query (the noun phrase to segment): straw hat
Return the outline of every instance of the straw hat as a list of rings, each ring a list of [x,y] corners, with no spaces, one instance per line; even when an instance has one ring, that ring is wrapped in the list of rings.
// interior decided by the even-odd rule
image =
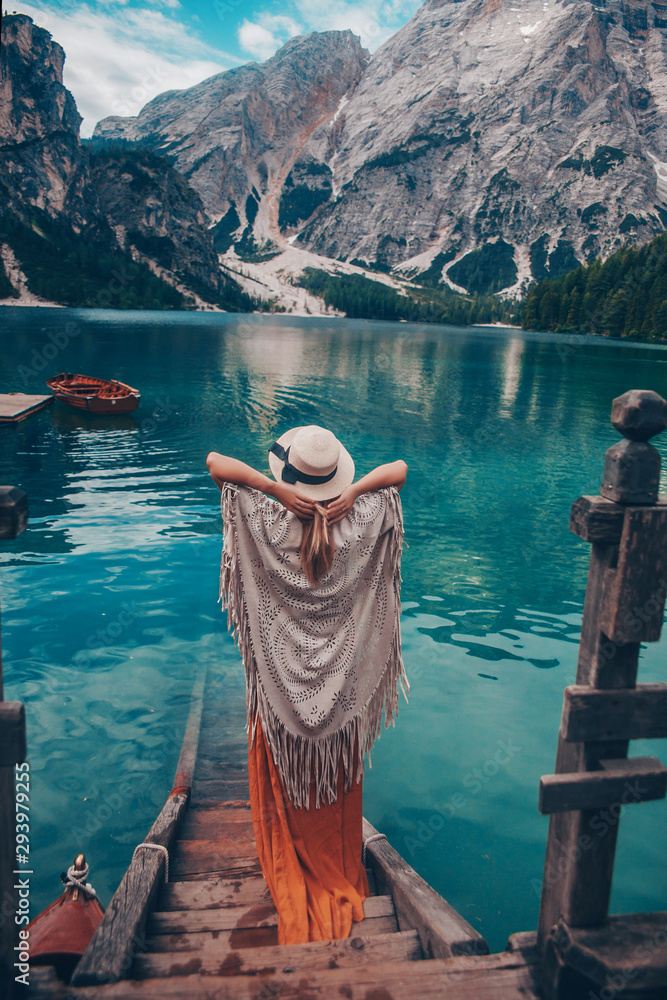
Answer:
[[[282,435],[269,450],[269,463],[272,474],[277,481],[283,481],[295,486],[299,492],[313,500],[324,500],[336,497],[353,482],[355,469],[353,459],[332,432],[315,424],[291,429]]]

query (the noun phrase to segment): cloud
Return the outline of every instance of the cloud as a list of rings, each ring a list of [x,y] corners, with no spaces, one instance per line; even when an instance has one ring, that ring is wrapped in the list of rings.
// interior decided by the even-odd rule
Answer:
[[[238,31],[239,43],[243,49],[256,59],[263,61],[271,57],[282,44],[271,31],[260,24],[248,21],[244,19]]]
[[[309,31],[350,30],[361,39],[362,44],[372,52],[392,36],[417,10],[422,5],[422,0],[368,0],[360,3],[347,0],[329,0],[325,3],[315,4],[310,0],[292,0],[294,7]]]
[[[90,136],[97,121],[109,115],[136,115],[146,102],[166,90],[185,88],[239,63],[237,58],[213,48],[199,38],[189,33],[186,26],[159,8],[176,9],[180,0],[143,0],[150,6],[130,7],[121,0],[102,0],[94,10],[89,4],[65,4],[61,7],[44,7],[39,3],[22,5],[22,10],[32,16],[36,24],[47,28],[66,53],[64,83],[73,94],[84,120],[81,131],[83,137]]]
[[[311,0],[289,0],[288,6],[295,16],[275,15],[258,12],[253,20],[244,19],[237,33],[241,48],[255,58],[263,61],[273,55],[289,38],[312,31],[350,30],[361,39],[362,45],[373,51],[390,38],[416,11],[421,5],[422,0],[367,0],[361,3],[348,0],[327,0],[321,3],[315,3]]]
[[[260,61],[264,61],[269,58],[290,38],[303,33],[303,28],[298,22],[287,16],[262,14],[256,23],[244,19],[238,30],[238,37],[241,48]]]

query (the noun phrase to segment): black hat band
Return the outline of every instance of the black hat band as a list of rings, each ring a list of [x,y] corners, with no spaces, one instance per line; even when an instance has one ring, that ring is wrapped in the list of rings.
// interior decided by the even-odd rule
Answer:
[[[286,450],[277,442],[270,447],[269,451],[278,457],[284,464],[281,477],[283,481],[293,485],[299,482],[309,485],[322,485],[332,480],[338,471],[338,465],[330,474],[323,476],[312,476],[305,473],[298,469],[289,462],[289,446]]]

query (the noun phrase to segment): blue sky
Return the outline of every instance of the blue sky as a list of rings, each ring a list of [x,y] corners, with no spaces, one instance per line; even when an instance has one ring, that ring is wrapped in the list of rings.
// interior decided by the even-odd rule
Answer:
[[[6,8],[30,14],[36,23],[48,29],[66,51],[64,83],[73,93],[84,120],[80,134],[89,136],[98,120],[108,115],[135,115],[146,102],[165,90],[188,87],[218,72],[252,60],[260,62],[270,57],[288,38],[311,31],[351,29],[372,53],[413,15],[423,0],[234,0],[35,0],[19,5],[16,0],[9,0]]]

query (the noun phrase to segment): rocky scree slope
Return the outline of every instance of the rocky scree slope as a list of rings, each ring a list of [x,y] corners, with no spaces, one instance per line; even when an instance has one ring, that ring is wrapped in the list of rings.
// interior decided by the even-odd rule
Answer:
[[[79,141],[80,118],[72,95],[61,83],[65,53],[46,30],[35,25],[27,15],[5,15],[2,20],[2,49],[0,65],[0,190],[2,197],[0,243],[12,244],[23,227],[48,237],[56,233],[70,245],[81,244],[112,255],[126,251],[144,261],[187,294],[193,292],[209,303],[220,303],[230,298],[234,308],[247,307],[237,286],[221,273],[201,199],[167,161],[144,151],[91,149]]]
[[[159,95],[134,119],[105,118],[95,135],[139,141],[173,155],[230,245],[249,224],[260,239],[296,237],[296,245],[339,260],[362,260],[379,269],[429,274],[431,282],[446,279],[471,290],[518,289],[522,280],[560,273],[597,255],[607,255],[622,242],[645,242],[664,229],[667,213],[667,65],[667,1],[640,0],[462,0],[427,0],[412,19],[370,58],[350,32],[315,34],[293,40],[263,66],[252,64],[215,77],[189,90]]]

